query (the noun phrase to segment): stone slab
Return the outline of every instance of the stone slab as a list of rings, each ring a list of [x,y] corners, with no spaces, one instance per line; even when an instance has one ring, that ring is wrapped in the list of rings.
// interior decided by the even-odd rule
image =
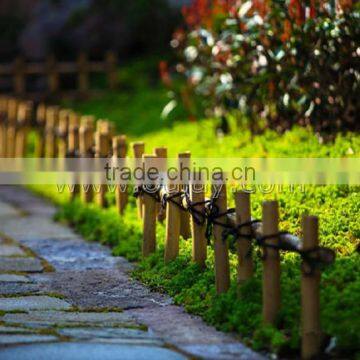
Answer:
[[[59,334],[79,340],[95,340],[96,341],[100,339],[117,340],[122,342],[133,341],[138,341],[138,343],[142,343],[146,342],[149,344],[161,345],[164,343],[147,331],[137,330],[139,329],[123,328],[62,328],[58,330]]]
[[[0,282],[13,282],[22,283],[26,283],[30,282],[30,278],[29,280],[26,276],[13,274],[0,274]]]
[[[4,326],[0,326],[0,334],[9,334],[16,333],[14,334],[27,333],[31,333],[32,331],[31,329],[20,327]]]
[[[0,298],[0,310],[5,311],[22,310],[20,311],[41,310],[63,310],[70,309],[71,305],[67,302],[63,300],[54,297],[46,296],[21,296],[23,297]]]
[[[9,258],[4,257],[0,258],[0,272],[7,272],[11,271],[18,272],[41,272],[43,271],[43,267],[40,260],[35,258]]]
[[[0,217],[6,217],[19,216],[20,214],[14,207],[4,202],[0,201]]]
[[[177,348],[185,352],[197,357],[204,358],[210,360],[231,360],[235,359],[240,360],[265,360],[266,358],[248,348],[240,343],[231,343],[223,344],[209,344],[187,345],[175,344]]]
[[[25,252],[18,246],[10,245],[0,245],[0,257],[5,256],[26,256]]]
[[[28,326],[32,326],[36,327],[57,325],[62,327],[78,325],[87,326],[115,327],[120,326],[136,326],[137,324],[134,319],[134,318],[123,312],[74,312],[52,311],[33,311],[30,313],[13,313],[5,314],[0,320],[4,321],[7,323],[20,323]]]
[[[42,342],[50,342],[57,341],[57,337],[49,335],[44,335],[24,334],[25,335],[17,334],[12,334],[10,335],[1,335],[0,338],[0,345],[15,344],[31,343]],[[1,351],[0,349],[0,358],[2,358]],[[16,357],[13,358],[16,359]]]
[[[59,360],[96,360],[100,359],[105,360],[148,360],[152,359],[161,360],[185,360],[186,357],[169,349],[156,347],[144,346],[132,346],[113,344],[76,343],[56,343],[52,344],[34,344],[0,349],[0,358],[3,360],[15,359],[20,360],[40,360],[44,359]]]
[[[24,295],[38,294],[43,293],[40,288],[41,287],[37,284],[29,283],[23,283],[9,282],[1,283],[0,281],[0,296],[3,295],[15,295],[19,294]]]

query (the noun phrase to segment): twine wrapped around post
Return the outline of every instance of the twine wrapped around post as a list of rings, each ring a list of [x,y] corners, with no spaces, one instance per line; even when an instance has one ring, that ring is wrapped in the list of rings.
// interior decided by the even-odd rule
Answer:
[[[144,154],[145,150],[145,144],[142,142],[134,142],[136,143],[132,143],[133,154],[134,158],[134,170],[139,169],[141,169],[142,163],[143,162],[142,158]],[[143,217],[143,200],[142,196],[138,196],[136,200],[138,212],[138,216],[141,220]],[[139,175],[137,171],[134,171],[135,178],[134,185],[136,191],[142,184],[142,182],[139,178]]]
[[[201,268],[205,268],[205,264],[207,256],[207,240],[205,234],[206,230],[205,217],[199,214],[205,214],[205,184],[201,180],[201,173],[194,173],[193,178],[190,184],[190,198],[194,208],[195,213],[191,217],[191,227],[193,243],[192,244],[192,261],[198,264]]]
[[[214,241],[215,265],[215,275],[217,294],[227,292],[230,286],[230,272],[228,248],[228,243],[222,239],[223,227],[215,223],[213,227]],[[227,210],[227,203],[226,182],[224,178],[224,173],[218,172],[213,174],[212,191],[212,198],[214,202],[213,204],[218,210],[218,214],[225,214]],[[216,218],[219,223],[225,223],[227,220],[227,215],[222,216]]]
[[[120,169],[124,166],[126,162],[127,146],[127,136],[123,135],[113,137],[112,143],[113,155],[113,159],[117,162]],[[120,183],[116,187],[115,194],[116,204],[119,214],[123,215],[128,201],[128,188],[127,184]]]
[[[81,158],[90,158],[94,157],[93,147],[94,143],[94,128],[95,120],[93,116],[82,116],[79,131],[79,150]],[[81,199],[86,203],[90,203],[93,199],[93,189],[91,183],[91,179],[87,176],[82,179]]]
[[[47,72],[48,80],[48,87],[49,91],[51,94],[55,94],[58,92],[59,88],[59,75],[57,61],[54,55],[52,54],[50,55],[49,55],[46,61]]]
[[[71,111],[67,109],[61,109],[59,112],[59,120],[57,129],[58,141],[58,157],[61,158],[66,158],[68,149],[68,143],[67,145],[68,139],[69,124],[70,118],[70,113]]]
[[[77,63],[78,71],[78,88],[80,93],[82,94],[86,94],[86,93],[89,89],[89,84],[88,63],[88,58],[86,53],[82,52],[78,55]]]
[[[279,250],[277,249],[267,247],[263,247],[263,322],[269,324],[274,324],[280,308],[280,261]],[[278,229],[279,218],[278,201],[267,201],[263,203],[262,212],[263,236],[267,238],[267,244],[278,246],[279,242],[279,227]]]
[[[188,152],[180,153],[178,154],[179,164],[179,173],[180,179],[182,183],[180,189],[184,191],[188,191],[189,184],[191,172],[190,167],[191,152],[187,151]],[[180,232],[181,236],[185,239],[189,239],[191,237],[190,216],[188,212],[182,211],[180,215]]]
[[[155,184],[151,183],[150,179],[145,179],[145,184],[142,185],[149,190],[149,193],[143,192],[141,196],[143,200],[143,245],[142,249],[143,257],[147,257],[156,250],[156,212],[157,202],[154,197],[154,193],[153,192]],[[149,174],[149,169],[153,166],[152,164],[157,157],[153,155],[143,155],[145,174]]]
[[[253,274],[253,265],[251,239],[246,238],[251,234],[251,224],[249,222],[251,221],[251,217],[250,194],[245,191],[239,191],[234,194],[235,199],[236,219],[236,225],[239,226],[243,224],[249,223],[249,226],[241,226],[239,230],[239,237],[237,238],[236,245],[238,262],[237,265],[237,280],[240,285],[251,278]]]
[[[320,281],[321,275],[320,270],[316,267],[310,271],[308,270],[309,265],[304,260],[302,264],[301,293],[302,325],[302,359],[314,359],[320,354],[321,340],[320,311]],[[302,221],[303,237],[303,250],[308,251],[316,249],[319,245],[318,231],[319,232],[318,218],[314,216],[304,216]]]

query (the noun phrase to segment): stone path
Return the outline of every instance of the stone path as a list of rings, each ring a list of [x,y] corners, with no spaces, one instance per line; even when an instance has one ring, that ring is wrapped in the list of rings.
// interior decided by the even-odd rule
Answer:
[[[86,242],[70,229],[52,221],[56,208],[22,188],[1,186],[0,191],[0,359],[157,359],[176,360],[194,358],[217,359],[261,359],[262,357],[241,344],[236,337],[219,332],[203,323],[200,318],[188,314],[180,307],[173,305],[170,297],[152,292],[129,276],[132,265],[123,258],[112,256],[108,248],[97,243]]]

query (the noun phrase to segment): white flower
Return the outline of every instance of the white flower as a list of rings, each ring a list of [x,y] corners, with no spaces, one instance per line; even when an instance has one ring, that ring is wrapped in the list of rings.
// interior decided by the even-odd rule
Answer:
[[[260,55],[259,58],[258,62],[260,66],[267,66],[268,62],[267,63],[267,59],[264,55]]]
[[[233,79],[231,75],[232,74],[227,73],[220,75],[220,80],[222,84],[226,85],[231,84],[233,83]]]
[[[187,61],[192,62],[196,59],[198,55],[198,51],[196,47],[194,46],[190,46],[185,49],[184,53],[187,60]]]
[[[249,10],[250,10],[252,6],[252,2],[250,1],[246,1],[248,2],[243,3],[240,8],[239,11],[239,17],[242,17],[246,15]]]

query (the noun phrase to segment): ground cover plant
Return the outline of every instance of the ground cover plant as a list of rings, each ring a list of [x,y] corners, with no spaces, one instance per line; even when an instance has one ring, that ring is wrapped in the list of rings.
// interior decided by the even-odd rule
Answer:
[[[55,188],[44,190],[61,205],[56,219],[69,223],[89,240],[95,240],[112,246],[114,255],[120,255],[139,262],[133,275],[153,289],[166,292],[173,296],[176,303],[184,305],[187,311],[201,315],[206,321],[222,330],[236,332],[247,343],[255,349],[275,352],[287,356],[299,350],[300,305],[300,259],[294,254],[282,255],[282,276],[281,280],[282,308],[275,327],[263,326],[261,319],[261,262],[256,255],[256,270],[254,278],[242,287],[239,297],[235,279],[235,255],[231,253],[232,283],[230,291],[226,295],[216,296],[214,282],[214,261],[211,245],[208,249],[207,269],[203,272],[191,262],[191,240],[182,240],[179,258],[168,265],[164,264],[163,257],[165,232],[162,224],[157,225],[158,251],[145,260],[141,260],[142,226],[136,215],[135,203],[132,196],[124,216],[120,217],[112,204],[108,209],[101,209],[95,205],[85,205],[79,201],[69,202],[68,193],[59,194]],[[329,339],[336,345],[331,351],[336,355],[340,353],[353,358],[358,350],[360,327],[358,305],[360,299],[359,256],[356,250],[359,244],[360,230],[358,215],[360,208],[360,188],[344,186],[306,186],[304,190],[284,188],[265,195],[258,191],[252,195],[253,216],[260,218],[262,200],[276,198],[279,202],[281,217],[280,228],[300,236],[300,221],[302,213],[310,213],[320,217],[320,243],[337,251],[336,263],[323,272],[321,288],[322,327],[325,333],[324,344],[329,345]],[[165,129],[143,136],[149,153],[154,145],[168,145],[171,155],[186,149],[192,149],[194,156],[210,156],[216,154],[223,156],[358,156],[360,152],[360,137],[354,134],[339,135],[334,143],[322,144],[310,130],[297,128],[281,136],[270,130],[252,140],[249,130],[234,130],[232,135],[215,139],[211,120],[194,124],[182,123],[174,125],[172,129]],[[113,205],[113,195],[109,194],[109,200]],[[174,142],[175,137],[180,141]]]

